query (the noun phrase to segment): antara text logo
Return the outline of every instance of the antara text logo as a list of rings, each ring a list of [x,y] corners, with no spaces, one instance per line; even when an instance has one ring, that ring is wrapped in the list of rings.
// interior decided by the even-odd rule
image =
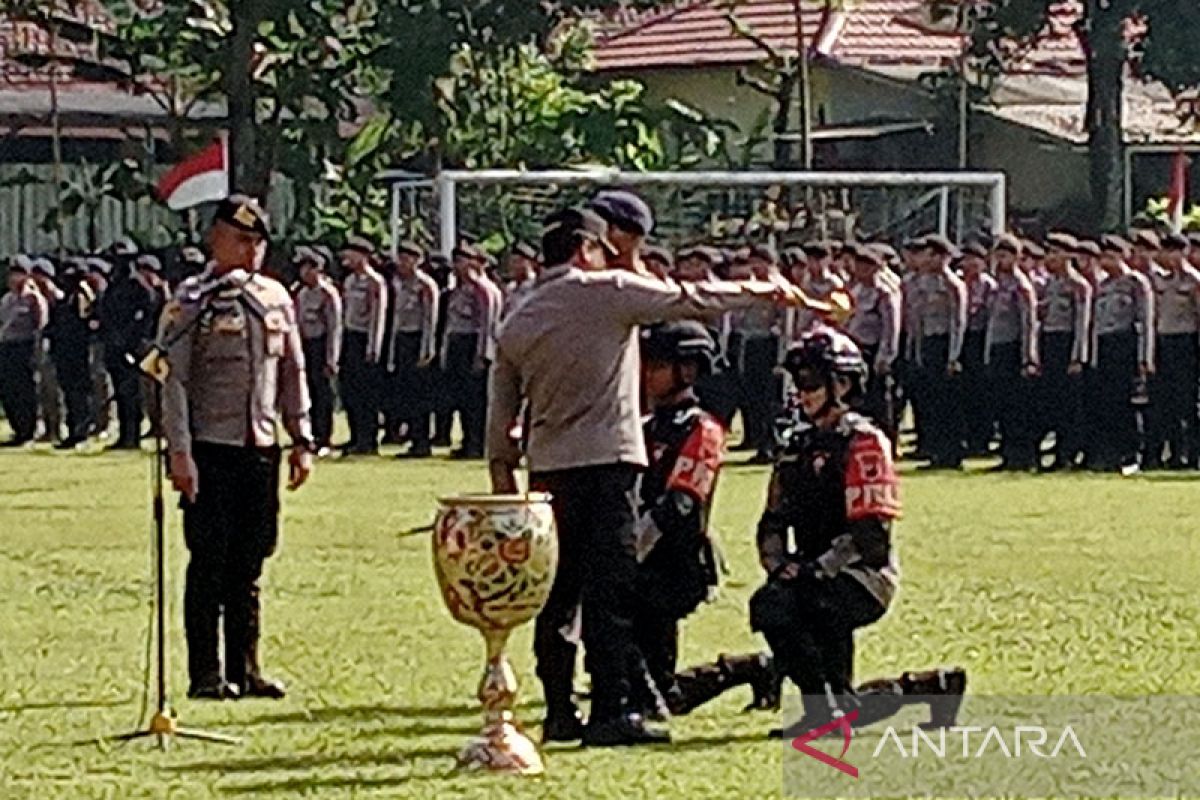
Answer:
[[[932,729],[915,726],[905,731],[892,726],[887,727],[872,752],[870,759],[893,756],[907,759],[924,758],[974,760],[992,758],[1032,758],[1055,759],[1066,757],[1088,758],[1080,737],[1069,724],[1059,729],[1036,725],[1018,725],[1010,727],[955,726]],[[858,711],[854,710],[792,739],[792,748],[855,779],[859,779],[859,769],[845,759],[854,734],[853,723],[858,719]],[[842,739],[841,753],[836,757],[812,746],[811,742],[835,731],[840,732]]]

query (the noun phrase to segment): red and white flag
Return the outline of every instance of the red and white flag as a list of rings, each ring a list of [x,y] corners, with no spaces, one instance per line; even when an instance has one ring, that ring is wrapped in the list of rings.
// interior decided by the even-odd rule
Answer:
[[[1168,195],[1168,211],[1173,231],[1180,232],[1183,227],[1185,207],[1187,198],[1189,159],[1181,148],[1173,157],[1171,168],[1171,180]]]
[[[223,137],[175,166],[160,179],[156,187],[158,196],[172,210],[183,210],[203,203],[225,199],[229,193],[228,167],[225,143]]]

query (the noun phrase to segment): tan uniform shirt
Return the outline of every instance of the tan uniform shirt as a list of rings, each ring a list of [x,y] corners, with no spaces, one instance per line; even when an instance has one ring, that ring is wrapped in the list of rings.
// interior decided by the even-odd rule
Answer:
[[[7,292],[0,300],[0,342],[18,342],[35,340],[48,323],[48,306],[45,299],[38,290],[27,283],[19,292]]]
[[[386,292],[384,280],[377,272],[368,267],[362,274],[352,273],[345,278],[343,286],[343,302],[344,328],[347,332],[368,333],[367,352],[367,361],[376,362],[381,356],[384,339],[386,318]]]
[[[335,285],[327,277],[320,277],[317,287],[302,286],[296,294],[296,309],[301,339],[315,339],[324,337],[326,341],[325,367],[336,369],[340,358],[342,327],[342,302]]]
[[[171,452],[189,452],[194,441],[225,445],[265,447],[277,444],[276,420],[280,415],[293,441],[311,441],[308,395],[300,334],[292,299],[282,284],[264,276],[236,270],[214,281],[207,274],[184,281],[164,310],[160,325],[159,346],[165,354],[169,371],[163,385],[163,427]]]
[[[530,469],[539,472],[617,463],[644,465],[648,462],[641,423],[638,326],[666,320],[718,316],[724,312],[773,303],[777,288],[769,283],[708,282],[679,284],[617,270],[590,272],[563,265],[544,271],[535,290],[509,316],[500,328],[496,358],[490,378],[487,448],[489,459],[516,465],[520,459],[520,449],[508,434],[521,411],[522,398],[528,400],[530,411],[528,455]]]
[[[436,352],[437,327],[440,299],[440,290],[435,280],[427,274],[418,270],[410,279],[394,276],[390,279],[393,290],[394,304],[392,311],[392,333],[393,339],[399,334],[421,334],[420,357],[422,361],[431,360]],[[390,352],[388,370],[393,372],[396,367],[395,360],[396,348],[393,343]]]

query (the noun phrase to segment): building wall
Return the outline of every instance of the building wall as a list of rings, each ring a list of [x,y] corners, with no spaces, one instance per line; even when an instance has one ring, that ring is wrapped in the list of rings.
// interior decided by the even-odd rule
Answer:
[[[1008,176],[1010,207],[1023,211],[1042,211],[1074,203],[1087,196],[1087,166],[1085,153],[1027,128],[977,113],[972,119],[970,165],[974,170],[1003,172]],[[815,127],[876,120],[927,120],[937,123],[938,110],[931,96],[904,83],[855,70],[814,63],[812,78]],[[697,107],[709,115],[733,122],[744,135],[748,135],[763,112],[773,113],[770,100],[758,92],[737,83],[735,68],[716,67],[672,70],[650,70],[629,76],[645,82],[649,96],[656,99],[676,98]],[[867,152],[872,156],[862,162],[874,169],[954,169],[957,164],[957,133],[943,125],[936,135],[925,137],[919,135],[864,141],[838,147],[839,154],[849,156],[847,169],[857,153]],[[763,144],[754,151],[757,163],[770,161],[771,145]],[[732,153],[736,162],[742,154],[736,146]]]
[[[1088,197],[1088,169],[1086,152],[1060,141],[1053,140],[1034,130],[977,113],[972,119],[970,163],[973,168],[985,171],[1002,171],[1008,176],[1009,208],[1019,212],[1040,214],[1080,203]]]

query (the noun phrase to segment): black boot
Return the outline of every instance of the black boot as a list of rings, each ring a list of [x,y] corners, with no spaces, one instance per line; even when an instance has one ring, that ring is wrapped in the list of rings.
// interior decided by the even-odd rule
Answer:
[[[948,668],[915,673],[905,673],[901,680],[905,697],[927,698],[930,709],[930,721],[922,725],[921,728],[932,729],[952,727],[957,724],[957,714],[964,698],[967,681],[966,671],[961,668]]]
[[[782,678],[776,673],[771,656],[767,653],[756,654],[733,656],[721,655],[715,663],[694,667],[677,674],[675,678],[675,685],[666,698],[672,714],[685,715],[701,705],[738,686],[750,685],[754,697],[745,710],[762,710],[779,709]]]

